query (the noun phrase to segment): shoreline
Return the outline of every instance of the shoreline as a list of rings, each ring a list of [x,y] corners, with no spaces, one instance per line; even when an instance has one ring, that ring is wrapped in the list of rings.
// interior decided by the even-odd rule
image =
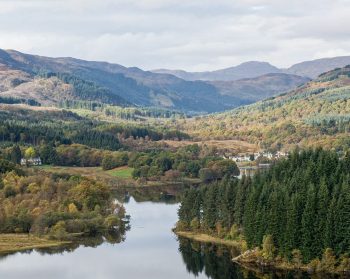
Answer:
[[[27,234],[0,234],[0,255],[13,253],[30,250],[34,249],[47,248],[53,248],[63,246],[72,243],[69,241],[61,241],[51,240],[43,237],[39,237]]]
[[[174,233],[178,236],[183,237],[194,240],[200,242],[208,243],[219,244],[232,247],[240,248],[240,243],[236,241],[232,240],[228,240],[222,239],[208,235],[208,234],[201,233],[197,233],[184,231],[174,231]]]
[[[303,272],[311,274],[320,275],[343,275],[348,276],[350,273],[350,271],[324,271],[311,270],[307,264],[303,264],[298,267],[294,266],[290,263],[281,261],[273,261],[267,262],[262,260],[258,258],[254,255],[257,250],[248,250],[242,253],[240,243],[236,241],[232,240],[227,240],[216,237],[203,233],[198,233],[187,231],[176,231],[174,228],[173,232],[178,236],[186,238],[192,240],[205,243],[219,244],[224,245],[228,247],[234,247],[238,248],[241,254],[236,257],[232,259],[232,262],[240,265],[248,270],[255,272],[259,269],[264,268],[271,270],[282,271]]]

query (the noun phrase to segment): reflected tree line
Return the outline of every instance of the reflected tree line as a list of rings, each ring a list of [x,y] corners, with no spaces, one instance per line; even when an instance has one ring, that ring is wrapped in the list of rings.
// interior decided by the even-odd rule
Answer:
[[[76,239],[71,243],[57,247],[43,248],[32,249],[23,251],[0,255],[0,261],[4,260],[11,255],[20,253],[23,254],[30,254],[34,251],[38,252],[41,255],[51,255],[58,254],[69,253],[73,252],[80,247],[88,247],[95,248],[99,246],[104,243],[113,244],[113,245],[118,244],[126,240],[126,231],[130,230],[129,217],[127,217],[123,222],[124,224],[117,229],[108,232],[103,234],[100,234],[94,237],[87,237]]]
[[[180,251],[185,265],[188,272],[194,274],[197,278],[200,274],[204,274],[211,279],[285,279],[317,279],[326,278],[321,275],[311,275],[300,272],[276,271],[261,269],[254,267],[243,267],[233,263],[232,259],[240,253],[234,248],[230,249],[226,247],[212,244],[202,243],[179,237],[179,251]],[[327,275],[329,279],[339,277],[330,277]]]

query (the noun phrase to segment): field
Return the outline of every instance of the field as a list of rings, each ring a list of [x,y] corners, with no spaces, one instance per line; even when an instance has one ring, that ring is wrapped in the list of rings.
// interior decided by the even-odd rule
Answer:
[[[133,177],[132,176],[133,168],[125,167],[121,167],[111,170],[107,171],[106,173],[110,174],[112,176],[125,179],[129,179]]]
[[[41,248],[45,248],[61,246],[70,242],[63,242],[50,240],[43,238],[36,237],[31,235],[23,234],[0,234],[0,254],[4,254],[9,253],[26,250]]]
[[[117,168],[112,170],[105,171],[100,167],[73,167],[51,166],[44,165],[36,168],[42,169],[47,172],[62,174],[79,175],[101,182],[105,183],[113,187],[126,186],[135,186],[135,181],[133,180],[131,175],[133,170],[132,168],[124,167]]]

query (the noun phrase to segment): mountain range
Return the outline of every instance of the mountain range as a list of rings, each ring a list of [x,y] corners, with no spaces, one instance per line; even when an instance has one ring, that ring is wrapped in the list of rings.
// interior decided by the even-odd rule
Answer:
[[[57,106],[61,103],[67,101],[95,102],[123,106],[134,106],[159,107],[191,113],[206,113],[222,111],[248,104],[291,90],[308,82],[310,78],[305,74],[301,77],[298,73],[314,73],[317,67],[320,71],[346,63],[350,57],[341,57],[312,62],[305,62],[291,67],[293,74],[281,70],[265,62],[250,62],[228,69],[206,73],[206,80],[189,80],[185,77],[179,77],[176,73],[164,72],[145,71],[135,67],[126,67],[105,62],[87,61],[68,57],[62,58],[53,58],[26,54],[12,50],[0,50],[0,97],[11,98],[29,99],[46,106]]]
[[[198,72],[188,72],[181,70],[173,70],[163,69],[153,70],[153,72],[171,74],[186,80],[196,80],[219,81],[229,81],[250,78],[254,78],[263,75],[273,73],[278,73],[291,74],[309,78],[312,79],[317,78],[320,74],[336,68],[340,68],[350,64],[350,56],[341,56],[337,57],[317,59],[315,60],[298,63],[288,68],[279,68],[267,62],[251,61],[242,63],[240,65],[228,68],[214,71]]]

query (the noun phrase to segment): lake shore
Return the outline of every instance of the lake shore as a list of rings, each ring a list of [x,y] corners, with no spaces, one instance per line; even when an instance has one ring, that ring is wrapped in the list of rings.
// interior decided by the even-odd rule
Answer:
[[[49,239],[37,237],[32,235],[24,234],[0,234],[0,254],[5,254],[34,249],[45,248],[58,247],[63,245],[70,244],[70,242],[64,241],[49,240]]]
[[[236,241],[231,240],[227,240],[216,237],[211,236],[207,234],[201,233],[197,233],[185,231],[174,231],[175,234],[181,237],[187,238],[193,240],[201,242],[217,244],[225,245],[227,246],[240,248],[240,243]]]
[[[278,260],[268,261],[262,260],[257,249],[249,250],[242,252],[241,248],[240,242],[232,240],[228,240],[202,233],[198,233],[187,231],[178,231],[174,230],[174,233],[178,236],[186,238],[192,240],[205,243],[210,243],[215,244],[224,245],[228,247],[235,247],[241,251],[240,255],[232,259],[233,262],[238,264],[247,269],[257,273],[261,272],[261,269],[287,271],[300,272],[304,272],[322,276],[316,278],[322,278],[328,274],[334,274],[348,276],[350,273],[349,269],[345,271],[333,270],[326,270],[318,271],[316,267],[312,267],[306,264],[301,264],[297,266],[289,262],[283,261],[282,259]]]

